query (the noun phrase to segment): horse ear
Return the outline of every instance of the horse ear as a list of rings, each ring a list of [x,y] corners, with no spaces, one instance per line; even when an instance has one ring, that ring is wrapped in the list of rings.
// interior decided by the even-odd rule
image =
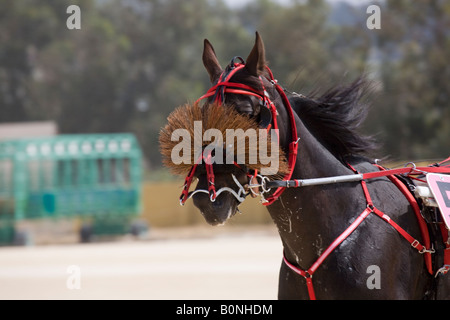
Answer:
[[[211,82],[214,83],[218,78],[222,72],[222,69],[219,63],[215,52],[213,47],[210,42],[206,39],[204,41],[204,47],[202,59],[203,59],[203,63],[209,75]]]
[[[246,68],[251,75],[257,76],[264,71],[266,65],[265,54],[265,50],[263,42],[258,32],[256,32],[256,38],[254,46],[252,50],[247,58],[246,64]]]

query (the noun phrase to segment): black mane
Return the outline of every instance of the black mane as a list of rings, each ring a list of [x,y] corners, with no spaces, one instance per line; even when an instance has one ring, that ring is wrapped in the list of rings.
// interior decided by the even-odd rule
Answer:
[[[348,86],[342,86],[331,88],[321,95],[313,94],[309,97],[293,94],[290,98],[291,105],[299,116],[310,132],[334,155],[341,160],[350,155],[368,155],[378,147],[373,138],[374,137],[362,135],[358,130],[360,126],[367,116],[368,112],[369,106],[361,100],[367,95],[369,87],[368,81],[363,78],[359,78]]]
[[[370,91],[370,83],[365,77],[361,77],[346,86],[335,86],[320,94],[315,90],[307,96],[295,94],[290,94],[289,99],[293,108],[311,133],[337,158],[343,162],[348,156],[365,156],[369,155],[378,148],[373,137],[364,135],[359,132],[359,128],[366,118],[369,110],[369,105],[363,101]],[[236,73],[230,80],[230,82],[244,83],[258,90],[262,90],[261,82],[257,77],[253,77],[244,69]],[[273,87],[266,87],[267,90],[274,94],[275,90]],[[264,73],[262,76],[268,78],[268,74]]]

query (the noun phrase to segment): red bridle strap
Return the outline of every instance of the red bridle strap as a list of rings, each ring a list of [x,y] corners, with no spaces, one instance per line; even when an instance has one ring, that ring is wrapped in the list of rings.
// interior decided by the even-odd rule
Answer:
[[[219,82],[214,86],[209,89],[206,94],[202,95],[197,101],[197,102],[201,100],[212,96],[215,95],[218,88],[223,86],[224,87],[224,92],[229,93],[239,94],[246,95],[250,95],[263,99],[264,95],[259,92],[253,88],[249,86],[244,84],[226,81],[222,82]],[[241,89],[243,90],[238,90]]]
[[[275,85],[277,91],[281,96],[283,101],[283,105],[285,106],[288,113],[290,122],[291,130],[291,141],[289,145],[289,150],[288,161],[289,171],[282,180],[290,180],[292,176],[295,167],[298,151],[298,143],[300,138],[298,136],[294,112],[288,99],[283,89],[277,82],[274,78],[272,73],[270,69],[266,67],[270,77],[270,81]],[[263,203],[263,205],[267,206],[271,204],[279,198],[284,191],[286,187],[278,187],[270,197],[266,198],[266,202]],[[278,129],[276,118],[276,113],[273,117],[274,121],[274,128]]]
[[[185,179],[185,183],[184,184],[182,193],[180,196],[180,204],[183,205],[184,205],[188,198],[190,186],[192,182],[198,163],[195,163],[191,168],[188,174]]]
[[[191,168],[186,178],[185,177],[185,181],[182,193],[180,197],[180,204],[183,206],[189,197],[189,190],[197,167],[199,163],[203,160],[205,163],[208,185],[208,190],[211,200],[215,200],[216,196],[215,181],[215,176],[213,170],[211,161],[212,155],[212,150],[209,150],[208,155],[204,156],[203,151],[199,158],[196,162]]]
[[[272,115],[273,127],[270,123],[268,130],[272,127],[277,130],[278,129],[277,116],[277,110],[275,105],[270,99],[264,86],[262,78],[260,77],[262,88],[262,92],[245,84],[232,82],[230,80],[233,75],[239,70],[246,66],[242,63],[234,63],[232,69],[227,73],[224,72],[220,75],[218,83],[209,89],[206,94],[202,95],[196,102],[197,103],[203,99],[215,96],[214,101],[220,103],[224,100],[223,94],[227,93],[254,96],[263,100],[263,105],[269,108]],[[281,97],[290,119],[291,131],[291,142],[289,145],[289,152],[288,159],[289,173],[284,177],[285,181],[290,179],[294,170],[297,156],[298,144],[299,138],[298,138],[294,112],[286,95],[283,88],[276,82],[270,69],[266,66],[269,76],[268,80],[274,85]],[[189,188],[197,166],[197,163],[191,169],[185,180],[184,188],[179,202],[182,204],[188,199]],[[208,183],[208,190],[210,193],[211,199],[215,199],[214,176],[212,164],[206,164]],[[271,196],[265,199],[264,205],[269,205],[279,198],[285,189],[285,187],[278,187]]]
[[[215,181],[215,177],[211,160],[212,156],[212,150],[209,150],[208,154],[207,154],[206,158],[204,158],[207,176],[208,184],[208,191],[210,196],[210,200],[215,200],[216,196]]]

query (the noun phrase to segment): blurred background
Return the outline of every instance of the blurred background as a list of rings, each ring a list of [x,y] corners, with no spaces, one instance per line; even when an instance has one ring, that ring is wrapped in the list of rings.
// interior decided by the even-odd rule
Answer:
[[[450,2],[442,0],[407,1],[265,0],[62,0],[0,0],[0,217],[0,243],[5,244],[41,244],[88,241],[110,235],[130,234],[139,238],[181,237],[182,231],[168,231],[172,227],[196,226],[185,234],[201,235],[198,226],[206,224],[190,202],[184,208],[177,204],[184,178],[172,176],[161,164],[158,142],[159,130],[165,125],[168,114],[178,106],[197,99],[211,86],[201,60],[204,38],[210,39],[223,66],[236,54],[246,58],[253,45],[255,31],[259,31],[265,43],[267,58],[276,78],[287,89],[305,94],[352,82],[363,73],[374,82],[374,90],[367,100],[372,104],[370,115],[361,130],[377,137],[380,142],[379,158],[388,157],[393,161],[405,160],[444,159],[450,152],[450,66]],[[248,230],[256,226],[269,226],[269,234],[274,230],[266,210],[256,202],[246,202],[241,211],[228,225]],[[371,3],[380,6],[380,29],[367,29],[366,22],[371,14],[365,11]],[[70,4],[80,7],[80,29],[69,29],[66,24],[73,12],[66,13]]]

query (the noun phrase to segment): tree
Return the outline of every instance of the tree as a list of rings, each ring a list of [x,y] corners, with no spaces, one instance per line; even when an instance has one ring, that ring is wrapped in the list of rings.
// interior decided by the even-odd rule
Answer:
[[[38,76],[32,72],[35,61],[37,52],[51,42],[59,32],[58,26],[65,17],[56,13],[63,7],[61,2],[56,0],[46,1],[46,6],[41,6],[42,1],[34,0],[28,1],[4,1],[0,7],[0,122],[7,122],[22,121],[30,119],[29,112],[34,108],[34,101],[28,85],[31,77]]]
[[[450,28],[450,4],[446,1],[432,0],[416,2],[403,0],[386,2],[382,9],[382,27],[377,39],[382,53],[381,72],[383,87],[382,95],[376,103],[376,112],[374,112],[373,125],[377,126],[383,134],[387,152],[394,156],[411,159],[418,158],[439,158],[446,157],[450,148],[450,125],[448,121],[450,114],[449,98],[450,86],[448,80],[450,76],[450,69],[448,65],[448,58],[450,54],[450,43],[447,32]]]

